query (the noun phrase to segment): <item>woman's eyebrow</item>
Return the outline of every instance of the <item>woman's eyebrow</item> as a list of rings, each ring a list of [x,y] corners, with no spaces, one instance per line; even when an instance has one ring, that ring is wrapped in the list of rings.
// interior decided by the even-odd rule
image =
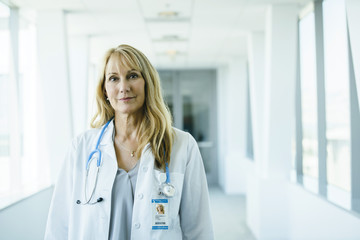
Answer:
[[[130,69],[132,70],[128,70],[127,73],[128,74],[132,72],[141,72],[135,69]],[[107,75],[116,75],[119,73],[115,72],[109,72],[111,73],[107,73]]]
[[[118,74],[116,72],[111,72],[106,75]]]

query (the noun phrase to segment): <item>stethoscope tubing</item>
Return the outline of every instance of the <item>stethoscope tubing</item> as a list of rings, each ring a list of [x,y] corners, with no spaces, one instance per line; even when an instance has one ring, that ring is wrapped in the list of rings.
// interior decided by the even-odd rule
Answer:
[[[100,167],[102,159],[101,157],[102,155],[100,149],[99,151],[99,146],[103,136],[105,130],[108,126],[112,120],[114,118],[111,118],[103,127],[99,137],[94,151],[91,152],[87,161],[86,168],[87,172],[89,169],[89,165],[91,161],[92,157],[96,152],[97,154],[98,152],[99,156],[97,160],[97,167]]]
[[[84,192],[85,190],[85,203],[81,203],[81,201],[77,199],[77,204],[94,204],[103,201],[103,198],[99,198],[96,202],[90,202],[94,194],[97,184],[99,171],[102,160],[102,154],[99,148],[100,143],[103,137],[105,131],[108,126],[113,119],[112,117],[103,127],[102,129],[96,145],[95,150],[92,151],[89,156],[86,165],[86,170],[85,187]],[[89,167],[92,160],[95,154],[98,154],[97,165],[96,175],[95,184],[91,192],[90,198],[87,198],[87,192],[86,194],[87,188],[87,183],[89,171]],[[174,186],[170,183],[170,178],[168,162],[166,161],[165,160],[166,176],[166,180],[165,184],[171,187],[175,190]],[[167,197],[172,197],[172,195],[165,194],[167,193],[163,191],[162,190],[162,194]],[[165,148],[164,150],[164,158],[165,156]]]

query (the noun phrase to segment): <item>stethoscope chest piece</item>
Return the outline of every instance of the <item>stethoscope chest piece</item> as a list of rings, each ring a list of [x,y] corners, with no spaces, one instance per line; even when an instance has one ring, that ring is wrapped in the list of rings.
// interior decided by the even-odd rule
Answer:
[[[175,187],[170,183],[162,183],[159,190],[161,195],[163,195],[167,197],[169,197],[169,198],[174,196],[176,191],[175,192]]]
[[[160,173],[159,178],[160,183],[159,188],[159,194],[169,198],[173,197],[175,194],[175,187],[170,182],[170,175],[169,171],[168,162],[165,162],[165,165],[166,173]],[[164,157],[165,155],[165,150],[164,152]]]

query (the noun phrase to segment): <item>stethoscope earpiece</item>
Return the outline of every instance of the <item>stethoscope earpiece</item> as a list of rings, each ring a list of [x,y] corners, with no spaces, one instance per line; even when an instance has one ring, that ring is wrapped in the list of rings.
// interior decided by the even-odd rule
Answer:
[[[83,203],[79,200],[76,201],[76,203],[80,205],[80,204],[83,205],[90,204],[90,205],[98,203],[103,201],[104,200],[101,196],[100,198],[98,198],[96,202],[91,202]]]

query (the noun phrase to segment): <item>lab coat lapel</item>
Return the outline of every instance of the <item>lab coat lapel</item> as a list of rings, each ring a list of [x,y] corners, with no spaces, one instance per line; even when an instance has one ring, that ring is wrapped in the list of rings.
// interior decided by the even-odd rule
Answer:
[[[99,146],[103,155],[103,159],[102,166],[109,165],[113,167],[113,163],[115,162],[116,164],[116,156],[113,142],[112,135],[113,137],[114,125],[114,120],[112,120],[109,124],[103,135],[102,139]]]

